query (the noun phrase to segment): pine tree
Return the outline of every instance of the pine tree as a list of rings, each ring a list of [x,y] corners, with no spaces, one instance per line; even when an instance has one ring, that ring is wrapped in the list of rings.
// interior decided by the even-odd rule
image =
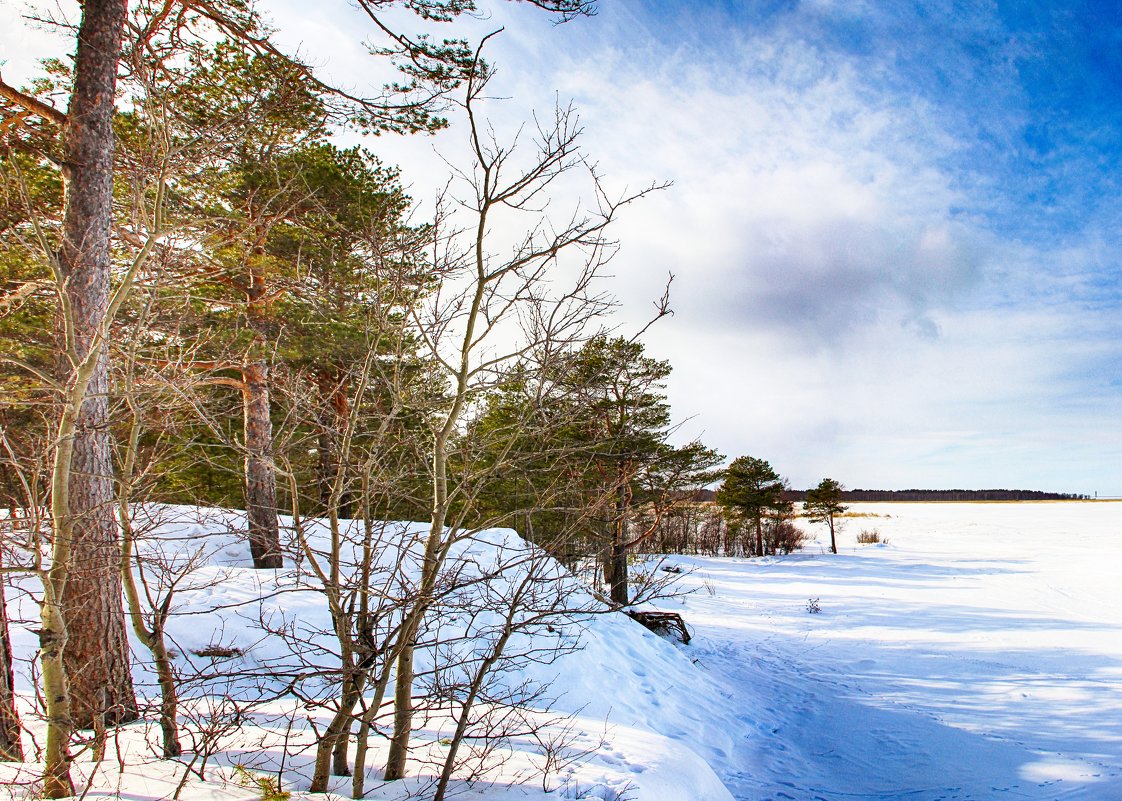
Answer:
[[[67,718],[78,728],[134,720],[138,714],[132,679],[122,603],[108,420],[109,374],[106,348],[110,291],[110,237],[114,156],[113,120],[117,70],[127,6],[125,0],[101,0],[85,4],[78,33],[73,86],[62,135],[66,156],[66,195],[57,262],[65,298],[62,327],[66,340],[63,352],[71,355],[60,377],[67,386],[83,379],[78,363],[92,358],[94,362],[72,433],[60,431],[60,438],[74,437],[69,455],[59,442],[59,452],[70,459],[66,504],[55,504],[54,537],[67,539],[65,575],[50,580],[66,593],[59,592],[64,628],[60,631],[50,610],[44,612],[43,640],[45,693],[52,694],[47,684],[68,686]],[[66,748],[66,742],[48,743],[46,793],[52,797],[68,794],[70,784],[60,752]],[[65,666],[65,678],[47,683],[48,666],[58,653]],[[60,730],[59,741],[69,733]]]
[[[653,534],[664,515],[692,489],[703,486],[716,476],[711,470],[721,457],[697,441],[676,448],[667,441],[673,429],[664,383],[671,370],[669,363],[646,357],[642,342],[598,335],[572,353],[555,356],[544,383],[527,386],[518,380],[491,398],[476,428],[488,431],[501,446],[502,464],[496,464],[496,480],[482,498],[482,508],[494,514],[505,510],[513,524],[529,528],[533,539],[569,561],[592,552],[599,557],[612,601],[622,605],[629,603],[627,554]],[[589,542],[576,541],[582,528],[596,532]]]
[[[841,496],[844,489],[840,483],[830,478],[824,478],[817,486],[807,491],[804,504],[804,510],[811,522],[821,522],[827,524],[830,532],[831,546],[832,553],[837,554],[835,531],[836,524],[835,518],[846,511],[848,507],[841,504]]]
[[[749,456],[741,456],[734,460],[726,470],[724,482],[717,490],[715,500],[733,519],[753,524],[755,532],[754,555],[764,556],[763,520],[769,511],[779,508],[783,503],[782,494],[786,484],[767,461]]]

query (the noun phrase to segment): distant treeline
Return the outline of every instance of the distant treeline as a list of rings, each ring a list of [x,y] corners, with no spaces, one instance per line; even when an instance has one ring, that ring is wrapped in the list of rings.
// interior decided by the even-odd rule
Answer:
[[[849,502],[871,502],[884,501],[907,502],[928,502],[937,501],[954,502],[977,501],[1036,501],[1059,500],[1087,500],[1090,496],[1079,494],[1058,493],[1030,490],[1013,490],[1003,489],[969,490],[960,489],[940,490],[911,489],[905,490],[881,490],[854,489],[842,491],[843,500]],[[788,500],[803,501],[807,491],[797,490],[787,490],[785,496]]]
[[[1083,494],[1060,493],[1031,490],[1013,490],[1003,489],[969,490],[960,489],[944,490],[911,489],[903,490],[885,490],[854,489],[842,491],[843,502],[931,502],[935,501],[956,502],[983,501],[1041,501],[1090,500],[1091,496]],[[707,488],[688,492],[689,499],[698,502],[714,501],[715,492]],[[806,491],[788,489],[783,492],[784,499],[797,502],[805,501]]]

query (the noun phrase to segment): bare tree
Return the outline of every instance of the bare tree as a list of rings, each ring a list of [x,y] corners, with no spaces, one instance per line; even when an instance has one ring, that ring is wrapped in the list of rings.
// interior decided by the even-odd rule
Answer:
[[[453,605],[444,604],[441,621],[459,629],[458,636],[439,644],[430,694],[442,700],[453,724],[433,798],[442,801],[470,742],[470,759],[483,763],[492,751],[516,737],[541,730],[532,708],[547,705],[547,688],[521,676],[527,664],[549,664],[578,647],[580,624],[603,607],[577,586],[574,578],[543,550],[524,542],[495,543],[484,539],[486,558],[468,553],[459,557],[467,569],[457,577],[462,589],[455,594]]]
[[[412,311],[417,330],[447,382],[447,392],[430,417],[432,506],[419,572],[402,624],[402,644],[397,656],[394,695],[394,722],[384,777],[391,780],[404,776],[413,724],[414,654],[425,616],[435,602],[443,565],[454,545],[473,531],[467,523],[479,476],[455,473],[449,465],[465,413],[514,366],[534,352],[551,352],[590,335],[591,324],[609,307],[609,299],[595,288],[596,278],[616,248],[604,233],[621,208],[654,190],[655,186],[614,198],[608,195],[594,169],[578,152],[580,128],[573,110],[559,107],[551,120],[537,125],[536,153],[526,166],[518,166],[512,147],[501,144],[478,112],[490,73],[477,53],[466,84],[463,107],[468,122],[472,167],[456,173],[471,194],[459,200],[459,210],[471,219],[461,230],[452,229],[447,199],[438,205],[432,268],[443,286],[427,306]],[[546,193],[562,176],[583,169],[593,184],[594,210],[555,220],[541,213]],[[529,218],[532,222],[504,256],[496,253],[490,237],[508,213],[514,226]],[[568,289],[557,290],[549,278],[561,271],[558,262],[572,253]]]

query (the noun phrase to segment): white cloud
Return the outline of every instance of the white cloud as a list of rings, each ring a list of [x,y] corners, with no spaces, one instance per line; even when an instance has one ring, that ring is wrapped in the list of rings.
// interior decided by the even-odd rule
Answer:
[[[807,26],[770,26],[762,34],[734,28],[670,31],[641,5],[612,1],[597,18],[553,28],[546,17],[518,4],[497,4],[493,18],[476,23],[475,32],[506,26],[489,53],[499,67],[494,114],[502,127],[573,97],[586,125],[586,148],[614,187],[671,179],[675,186],[627,212],[616,231],[624,246],[612,268],[625,319],[638,326],[673,271],[675,317],[652,328],[649,349],[676,365],[669,391],[677,414],[694,418],[683,430],[732,455],[762,455],[802,486],[829,474],[852,486],[1006,486],[1122,494],[1122,483],[1108,484],[1118,446],[1119,389],[1100,376],[1122,364],[1121,333],[1110,304],[1098,303],[1103,267],[1112,258],[1110,237],[1070,236],[1050,247],[1008,239],[986,222],[993,208],[1017,210],[1018,202],[987,176],[950,168],[968,144],[935,102],[885,87],[883,62],[858,61],[811,43]],[[370,59],[360,47],[362,25],[338,9],[306,20],[306,6],[274,0],[271,7],[284,39],[340,79],[368,80]],[[447,173],[432,148],[454,154],[463,132],[455,127],[435,138],[383,138],[367,143],[387,161],[400,164],[417,197],[427,197]],[[994,71],[995,102],[1017,93],[1009,64]],[[990,129],[1021,111],[994,109]],[[714,12],[694,17],[697,26],[727,22]],[[842,13],[839,3],[822,3],[805,13]]]

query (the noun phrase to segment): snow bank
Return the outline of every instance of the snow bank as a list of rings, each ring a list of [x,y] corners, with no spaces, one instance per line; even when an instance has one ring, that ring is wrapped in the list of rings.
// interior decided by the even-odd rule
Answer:
[[[554,766],[543,778],[544,749],[538,740],[516,739],[506,764],[471,785],[459,783],[456,798],[556,798],[625,801],[728,801],[732,798],[708,764],[690,748],[707,726],[693,708],[692,697],[707,692],[702,672],[684,652],[621,615],[601,609],[582,625],[581,648],[551,664],[528,664],[516,678],[548,686],[553,712],[541,716],[554,722]],[[218,674],[210,686],[216,700],[196,699],[193,709],[220,704],[222,695],[246,697],[270,690],[245,675],[264,668],[289,672],[300,667],[292,645],[265,631],[286,628],[305,636],[301,657],[332,665],[330,621],[324,598],[306,564],[288,563],[279,571],[253,571],[240,532],[245,526],[243,513],[164,506],[158,524],[139,546],[145,556],[180,562],[194,555],[200,561],[178,598],[168,632],[180,659],[204,664],[215,651],[233,654],[213,660]],[[181,797],[188,799],[250,798],[239,784],[235,766],[272,773],[284,767],[284,788],[298,791],[308,786],[311,736],[308,718],[323,726],[327,713],[306,710],[293,699],[259,708],[237,731],[227,734],[203,781],[192,779]],[[150,743],[159,741],[150,722],[126,727],[119,739],[128,764],[124,775],[107,763],[98,768],[90,798],[121,793],[138,800],[169,797],[183,771],[154,759]],[[14,643],[22,662],[20,686],[26,695],[31,690],[26,661],[35,649],[33,587],[25,581],[24,592],[11,593]],[[526,547],[511,530],[486,531],[461,547],[455,558],[482,572],[507,549]],[[370,772],[369,799],[424,797],[432,782],[432,766],[418,765],[411,779],[381,786],[375,769]],[[418,755],[439,762],[448,726],[432,718],[416,736]],[[144,649],[134,642],[136,686],[153,698],[157,692]],[[422,539],[427,526],[398,522],[385,533],[397,548]],[[326,528],[310,520],[308,532],[315,548],[326,548]],[[575,606],[596,605],[574,581],[569,583]],[[378,739],[369,764],[380,767],[385,758]],[[34,768],[17,771],[20,782],[34,780]],[[333,789],[345,794],[350,780],[338,779]],[[685,718],[670,719],[668,709],[678,710]],[[421,666],[434,655],[420,653]],[[10,767],[4,775],[16,784]],[[32,729],[42,728],[26,715]],[[485,625],[486,614],[472,624]]]

